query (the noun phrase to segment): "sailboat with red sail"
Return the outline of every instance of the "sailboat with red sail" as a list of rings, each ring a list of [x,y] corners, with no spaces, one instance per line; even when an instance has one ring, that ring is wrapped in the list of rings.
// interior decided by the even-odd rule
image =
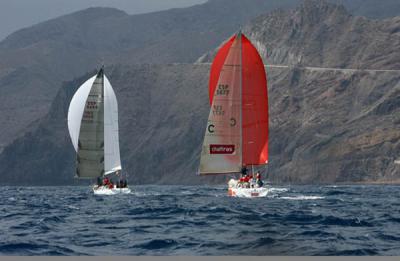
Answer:
[[[209,83],[209,99],[211,106],[202,148],[199,171],[200,175],[230,174],[241,173],[248,169],[253,169],[268,165],[268,104],[267,81],[264,65],[261,57],[250,41],[241,31],[233,36],[220,48],[215,57],[211,67]],[[228,184],[228,195],[240,197],[259,197],[267,195],[268,189],[259,183],[243,182],[239,180],[231,179]],[[253,180],[255,180],[255,174],[252,170]]]

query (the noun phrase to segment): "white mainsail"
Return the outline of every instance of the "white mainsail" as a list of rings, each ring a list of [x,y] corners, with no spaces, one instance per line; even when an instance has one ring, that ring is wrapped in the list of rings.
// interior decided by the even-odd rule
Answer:
[[[241,41],[239,36],[233,43],[221,70],[210,111],[201,154],[199,173],[200,175],[214,174],[235,173],[240,172],[242,164],[242,145],[241,130],[242,126],[241,103],[241,76],[242,72],[241,55]]]
[[[80,86],[71,101],[68,114],[68,125],[69,131],[73,145],[77,153],[77,162],[76,175],[81,178],[94,178],[112,173],[121,169],[120,155],[119,150],[118,121],[118,106],[115,94],[109,81],[101,69],[98,74],[94,76]]]
[[[121,168],[120,156],[119,141],[118,115],[118,105],[116,96],[108,79],[104,74],[104,139],[105,173],[106,175],[122,169]]]
[[[68,127],[70,135],[75,151],[78,151],[78,142],[81,123],[82,118],[86,103],[87,98],[92,87],[93,83],[97,76],[95,75],[80,86],[74,95],[70,103],[68,114]]]

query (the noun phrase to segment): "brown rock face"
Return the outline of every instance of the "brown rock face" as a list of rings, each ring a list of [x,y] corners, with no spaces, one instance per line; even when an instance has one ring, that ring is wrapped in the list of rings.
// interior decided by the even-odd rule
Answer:
[[[23,135],[28,127],[46,114],[52,101],[64,81],[69,81],[95,68],[99,68],[103,61],[106,65],[125,63],[129,64],[152,63],[194,62],[203,53],[214,48],[241,25],[261,14],[272,10],[278,6],[287,6],[295,0],[278,0],[272,4],[263,0],[214,0],[203,4],[191,7],[137,15],[129,15],[119,10],[108,8],[91,8],[45,22],[13,33],[0,43],[0,124],[2,128],[0,135],[0,150],[19,136]]]
[[[397,49],[400,44],[400,17],[383,20],[371,20],[364,17],[353,16],[342,6],[330,4],[324,1],[307,0],[298,8],[292,11],[281,11],[261,16],[245,27],[244,31],[256,45],[267,62],[273,64],[300,64],[304,66],[351,68],[387,69],[400,69],[400,54]]]
[[[270,73],[271,129],[271,163],[270,170],[273,180],[277,182],[310,183],[367,182],[383,181],[388,182],[396,182],[400,175],[399,166],[394,164],[394,160],[399,157],[400,137],[398,130],[400,122],[400,102],[395,102],[400,92],[399,86],[400,72],[382,72],[378,73],[317,71],[296,68],[288,72],[282,72],[277,76],[274,71]]]
[[[269,179],[276,183],[298,183],[303,184],[349,182],[397,182],[400,177],[400,167],[393,162],[399,157],[400,137],[398,130],[400,122],[400,104],[398,100],[400,92],[400,74],[391,72],[374,73],[366,72],[348,72],[316,71],[300,68],[269,68],[270,128],[270,152]],[[124,170],[129,173],[131,182],[137,184],[200,184],[225,182],[228,177],[198,177],[196,173],[199,162],[199,156],[209,110],[207,90],[209,65],[149,65],[117,66],[109,76],[117,95],[119,106],[121,157]],[[69,102],[77,87],[87,76],[73,82],[67,83],[54,100],[50,113],[29,133],[6,148],[0,159],[3,182],[25,184],[78,184],[72,180],[74,167],[74,153],[68,134],[66,119]]]
[[[398,132],[400,121],[400,80],[398,47],[399,43],[399,17],[380,21],[349,15],[344,8],[317,1],[308,1],[294,11],[279,11],[259,17],[245,28],[245,33],[250,36],[267,63],[289,64],[289,68],[267,68],[268,74],[270,109],[270,164],[268,168],[270,180],[277,183],[295,183],[310,184],[315,183],[366,182],[379,183],[400,181],[400,166],[393,163],[400,158],[400,136]],[[132,183],[197,184],[225,182],[226,177],[213,177],[201,178],[195,175],[198,165],[199,155],[209,108],[207,95],[208,65],[172,64],[136,64],[121,60],[121,64],[106,67],[106,71],[115,89],[119,103],[121,151],[123,168],[129,173]],[[50,111],[35,124],[29,126],[24,133],[12,143],[8,145],[0,155],[0,175],[4,184],[73,184],[74,154],[67,130],[66,117],[69,102],[76,88],[90,75],[86,75],[71,82],[67,82],[52,101]],[[22,87],[28,84],[27,79],[20,75],[46,73],[25,68],[8,75],[9,82],[18,81]],[[34,95],[36,89],[24,88],[8,97],[22,97],[20,106],[33,106],[37,102],[27,98]],[[361,68],[361,70],[337,70],[306,67],[324,67]],[[364,69],[391,69],[394,71],[377,71]],[[45,78],[34,83],[39,85]],[[13,90],[10,83],[7,90]],[[12,111],[6,115],[12,116]]]
[[[191,7],[138,15],[129,15],[119,10],[108,8],[92,8],[54,19],[15,32],[0,43],[0,123],[2,127],[0,134],[0,151],[17,137],[22,135],[39,119],[44,116],[63,82],[71,80],[94,68],[99,67],[103,61],[107,65],[118,63],[152,63],[193,62],[204,53],[212,49],[243,25],[260,14],[266,14],[278,8],[284,9],[295,8],[302,0],[211,0],[206,3]],[[329,55],[331,60],[330,65],[371,66],[393,68],[398,58],[395,51],[393,59],[381,58],[382,48],[388,52],[393,49],[385,49],[387,43],[396,44],[396,36],[400,32],[398,19],[381,22],[358,18],[351,22],[343,8],[329,7],[317,1],[317,5],[307,1],[303,8],[291,13],[285,11],[277,12],[264,20],[265,15],[252,23],[249,29],[256,33],[254,40],[258,39],[260,51],[275,50],[271,55],[265,55],[271,62],[291,62],[306,61],[316,65],[321,64]],[[400,3],[396,0],[381,0],[378,5],[376,0],[342,0],[341,2],[354,13],[379,18],[395,16],[400,10]],[[303,52],[284,46],[285,40],[291,39],[292,43],[308,48]],[[358,46],[359,41],[370,43],[369,49],[352,49],[350,45]],[[335,53],[329,54],[330,49],[344,49],[343,54],[339,56]],[[347,63],[348,54],[355,55],[353,63]],[[347,37],[342,37],[341,33],[346,33]],[[267,31],[257,30],[271,28]],[[314,5],[320,9],[312,9]]]

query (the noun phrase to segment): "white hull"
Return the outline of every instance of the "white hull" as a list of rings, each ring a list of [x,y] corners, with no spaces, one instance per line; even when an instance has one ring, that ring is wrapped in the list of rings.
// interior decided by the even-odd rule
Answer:
[[[266,197],[269,191],[268,188],[264,187],[258,187],[250,188],[238,187],[238,181],[234,179],[231,179],[228,183],[228,195],[234,197],[242,197],[249,198],[262,197]]]
[[[260,188],[229,188],[228,191],[228,195],[234,197],[242,197],[249,198],[262,197],[266,197],[268,194],[268,188],[262,187]]]
[[[111,189],[107,187],[102,186],[98,187],[97,185],[95,186],[93,186],[93,191],[95,195],[108,195],[125,194],[129,194],[131,193],[131,189],[127,187],[128,188],[113,188]]]

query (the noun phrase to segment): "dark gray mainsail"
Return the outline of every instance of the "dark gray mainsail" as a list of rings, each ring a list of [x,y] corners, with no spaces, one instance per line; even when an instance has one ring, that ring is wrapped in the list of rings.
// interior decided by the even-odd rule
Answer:
[[[77,164],[76,175],[81,178],[95,178],[104,175],[104,87],[103,72],[101,69],[95,80],[88,96],[82,118],[78,142],[78,150],[76,158]]]

